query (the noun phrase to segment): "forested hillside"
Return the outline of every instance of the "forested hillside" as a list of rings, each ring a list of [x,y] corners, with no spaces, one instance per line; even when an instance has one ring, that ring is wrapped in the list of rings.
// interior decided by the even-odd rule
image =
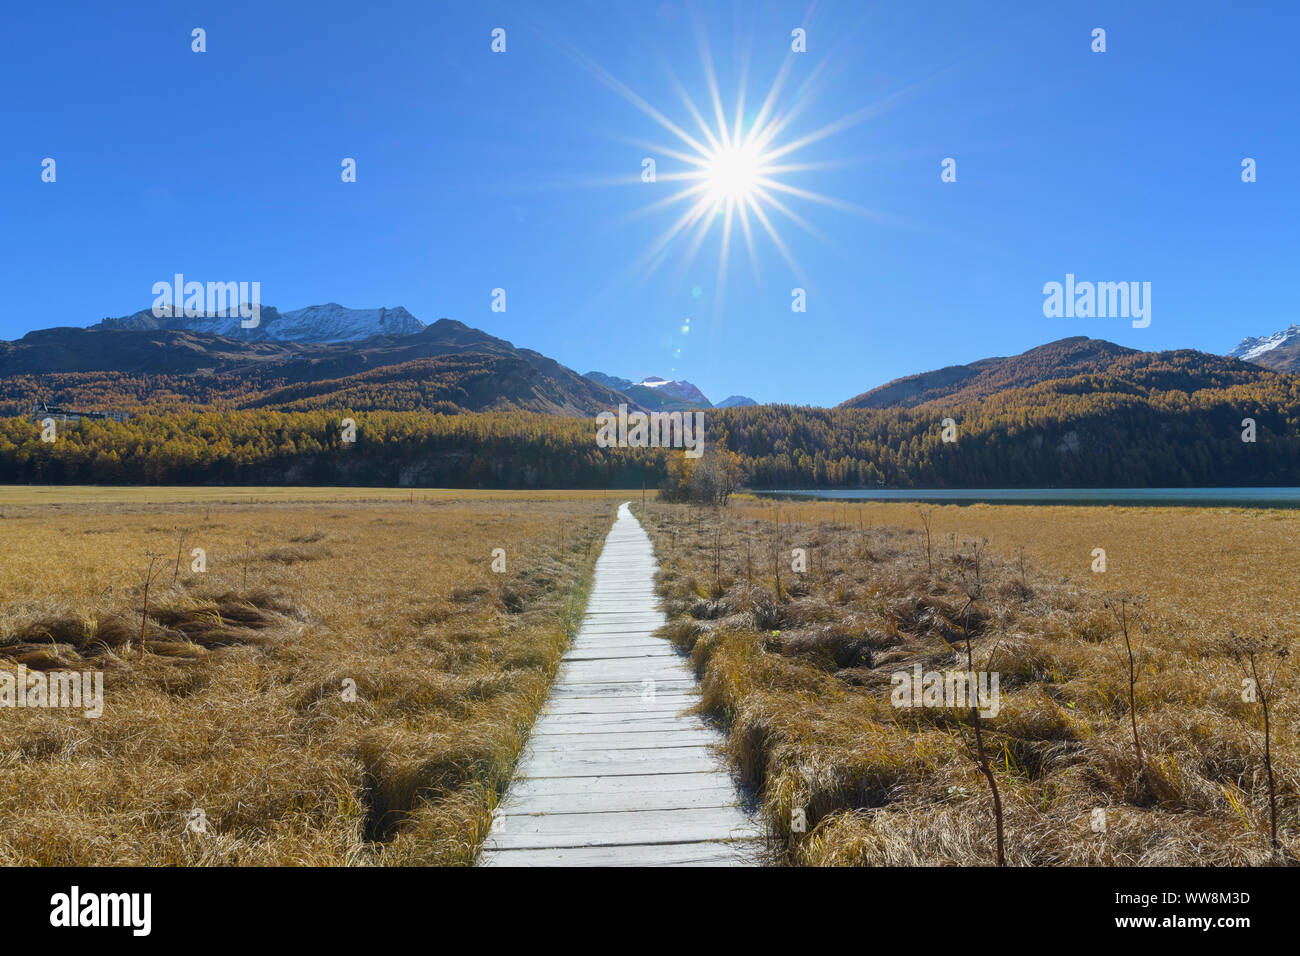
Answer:
[[[599,448],[593,414],[629,401],[625,394],[572,372],[550,359],[446,319],[410,337],[373,337],[359,346],[269,343],[242,344],[189,332],[50,330],[8,345],[0,390],[0,435],[0,482],[296,483],[487,487],[592,487],[656,485],[667,471],[668,450]],[[706,440],[738,452],[752,488],[1283,485],[1300,482],[1300,377],[1193,350],[1146,353],[1079,336],[1050,343],[1017,356],[985,359],[891,382],[833,409],[778,405],[707,409]],[[38,426],[21,418],[36,398],[90,409],[125,408],[135,416],[127,422],[60,425],[56,442],[41,442]],[[96,353],[86,336],[136,357],[169,355],[163,368],[107,368],[122,357]],[[63,356],[61,372],[33,371],[45,354]],[[343,442],[342,421],[356,420],[356,442]],[[944,419],[952,419],[956,441],[942,441]],[[1254,420],[1254,441],[1242,441],[1246,418]],[[75,363],[63,347],[78,344]]]
[[[1191,350],[1178,350],[1153,353],[1126,348],[1107,341],[1079,336],[1054,341],[1014,356],[990,358],[897,379],[843,402],[841,407],[860,408],[916,407],[932,403],[961,405],[1011,389],[1025,388],[1055,380],[1070,379],[1078,391],[1104,390],[1118,386],[1127,391],[1180,390],[1187,392],[1267,380],[1271,371],[1243,361]]]
[[[822,408],[775,405],[707,410],[706,439],[740,453],[752,488],[863,486],[969,487],[992,486],[1154,486],[1295,484],[1300,478],[1300,378],[1263,371],[1251,381],[1192,387],[1191,353],[1169,353],[1169,359],[1011,389],[961,404],[882,409]],[[213,482],[431,485],[473,487],[638,487],[643,478],[653,487],[666,471],[667,450],[597,448],[594,420],[517,411],[475,414],[375,411],[345,406],[307,411],[236,410],[141,415],[123,424],[97,422],[66,426],[54,443],[42,443],[37,426],[20,418],[0,419],[0,482]],[[356,419],[356,443],[341,442],[341,420]],[[957,441],[941,440],[943,418],[955,420]],[[1256,442],[1242,441],[1244,418],[1255,420]],[[299,396],[290,404],[318,402],[319,397]]]

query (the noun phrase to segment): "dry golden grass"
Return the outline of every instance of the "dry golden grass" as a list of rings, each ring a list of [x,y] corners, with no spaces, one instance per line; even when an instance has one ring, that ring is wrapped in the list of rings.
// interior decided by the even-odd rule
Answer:
[[[626,500],[629,493],[603,490],[477,490],[377,487],[212,486],[0,485],[0,507],[35,505],[61,506],[90,503],[155,505],[162,503],[211,503],[215,504],[286,503],[296,504],[330,502],[431,502],[460,500],[470,496],[475,500],[545,501]]]
[[[1103,507],[1099,506],[921,505],[906,503],[774,502],[745,498],[733,505],[738,515],[814,523],[834,521],[852,527],[895,527],[910,535],[920,535],[919,508],[931,510],[932,539],[948,548],[953,534],[970,539],[983,538],[1014,563],[1022,550],[1044,573],[1055,572],[1090,590],[1144,594],[1161,603],[1165,610],[1224,629],[1268,629],[1300,633],[1300,605],[1295,601],[1296,581],[1300,574],[1300,511],[1285,509]],[[1091,572],[1093,548],[1103,548],[1107,554],[1106,573]]]
[[[966,710],[894,707],[890,700],[892,673],[965,668],[965,628],[971,629],[975,669],[999,672],[1001,712],[982,723],[1004,809],[1008,863],[1030,865],[1262,864],[1296,857],[1300,825],[1300,724],[1290,660],[1265,662],[1283,666],[1272,711],[1272,760],[1280,808],[1281,857],[1271,851],[1260,707],[1242,700],[1243,666],[1230,655],[1228,635],[1269,635],[1297,651],[1295,514],[1290,512],[989,506],[935,508],[932,515],[933,573],[929,571],[917,506],[739,501],[722,513],[656,504],[645,515],[663,564],[660,587],[668,602],[668,636],[690,652],[701,677],[705,708],[725,719],[730,755],[743,777],[760,792],[765,823],[790,862],[815,865],[988,864],[996,859],[990,791],[972,756],[973,728]],[[1146,763],[1139,770],[1129,723],[1127,656],[1107,601],[1123,593],[1145,600],[1132,629],[1136,656],[1135,710]],[[991,545],[979,560],[980,596],[962,613],[976,578],[971,548],[987,538]],[[791,548],[808,549],[808,573],[791,573]],[[1091,573],[1093,547],[1107,549],[1108,572]],[[1094,809],[1106,810],[1105,833],[1091,828]],[[806,814],[806,832],[791,829],[798,808]]]
[[[470,862],[582,609],[587,581],[618,500],[604,493],[513,496],[501,493],[328,490],[257,491],[258,503],[234,503],[231,489],[127,490],[35,496],[12,488],[0,510],[0,669],[90,669],[104,672],[106,709],[98,720],[60,709],[0,709],[0,864],[460,864]],[[143,583],[149,551],[160,553],[141,641]],[[507,574],[491,572],[491,549],[506,549]],[[191,573],[191,548],[206,550],[207,572]],[[205,833],[186,826],[198,809],[206,817]],[[344,699],[348,680],[356,682],[355,702]]]

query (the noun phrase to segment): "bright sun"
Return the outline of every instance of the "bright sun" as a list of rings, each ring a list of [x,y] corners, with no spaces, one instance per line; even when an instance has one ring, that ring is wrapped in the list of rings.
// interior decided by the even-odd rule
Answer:
[[[744,241],[755,276],[759,274],[755,236],[764,233],[797,277],[803,275],[782,235],[778,214],[813,237],[824,240],[823,234],[787,203],[789,197],[860,214],[868,211],[832,196],[788,183],[788,176],[841,167],[844,162],[797,160],[795,154],[878,113],[882,109],[876,102],[797,137],[791,135],[794,123],[814,98],[807,83],[790,95],[782,95],[797,58],[787,58],[756,108],[746,108],[747,65],[742,67],[733,107],[725,110],[708,48],[702,34],[699,38],[711,116],[701,111],[672,73],[668,76],[692,122],[684,128],[594,62],[578,54],[579,59],[603,82],[673,136],[667,143],[630,138],[628,142],[646,149],[639,172],[616,181],[636,184],[657,183],[652,200],[639,211],[649,215],[675,206],[681,211],[628,269],[646,277],[665,261],[665,254],[674,240],[684,239],[684,262],[690,264],[711,229],[719,231],[718,290],[723,289],[734,232]],[[677,164],[677,168],[662,169],[657,165],[666,160]]]
[[[706,156],[702,174],[709,197],[715,205],[719,207],[748,204],[764,176],[763,158],[752,144],[738,144],[719,149]]]

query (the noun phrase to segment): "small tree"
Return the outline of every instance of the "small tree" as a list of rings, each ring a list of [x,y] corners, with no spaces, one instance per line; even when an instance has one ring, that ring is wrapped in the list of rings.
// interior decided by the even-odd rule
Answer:
[[[718,444],[707,450],[699,459],[689,459],[683,455],[669,457],[667,474],[660,486],[660,497],[664,500],[705,504],[723,507],[744,480],[743,463],[741,457]]]
[[[659,484],[659,501],[684,502],[689,500],[689,488],[692,471],[692,462],[683,455],[672,454],[668,455],[666,475]]]
[[[923,525],[926,544],[927,570],[927,574],[932,577],[933,576],[932,555],[931,530],[931,518],[933,509],[924,509],[918,508],[920,519]]]
[[[1117,603],[1107,601],[1106,606],[1112,611],[1123,638],[1128,664],[1128,692],[1131,730],[1135,751],[1138,782],[1150,785],[1147,775],[1147,767],[1138,731],[1136,716],[1135,690],[1136,684],[1136,659],[1131,638],[1128,611],[1130,603],[1136,611],[1140,603],[1123,596]]]
[[[967,600],[958,616],[962,621],[962,632],[967,656],[968,694],[970,705],[970,716],[974,731],[975,745],[974,759],[981,773],[988,783],[993,805],[995,829],[996,864],[999,868],[1005,866],[1004,816],[1000,793],[984,744],[978,697],[978,680],[973,664],[972,629],[970,617],[971,608],[982,592],[982,584],[978,576],[979,546],[974,549],[977,572],[974,584],[968,583],[966,590]],[[992,657],[990,653],[987,666],[991,671]]]

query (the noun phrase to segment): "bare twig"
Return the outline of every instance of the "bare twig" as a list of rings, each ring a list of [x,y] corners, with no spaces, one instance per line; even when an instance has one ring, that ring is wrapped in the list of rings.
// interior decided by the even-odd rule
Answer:
[[[177,583],[183,550],[186,536],[190,530],[189,528],[181,528],[178,532],[178,539],[176,559],[173,578],[173,586]]]
[[[931,533],[931,517],[933,512],[933,508],[928,509],[918,509],[924,529],[926,542],[927,574],[932,577],[933,575]]]
[[[1235,632],[1230,631],[1233,642],[1231,649],[1233,656],[1239,663],[1243,654],[1248,662],[1250,675],[1260,703],[1263,716],[1264,748],[1264,759],[1267,778],[1270,813],[1270,842],[1274,853],[1280,855],[1283,849],[1278,834],[1278,815],[1275,780],[1271,757],[1271,737],[1270,708],[1278,671],[1281,667],[1281,663],[1288,655],[1288,649],[1284,643],[1270,648],[1267,637],[1244,641],[1238,646]],[[1257,657],[1266,653],[1276,655],[1278,661],[1267,676],[1267,680],[1260,677]]]
[[[143,650],[145,641],[149,601],[149,591],[156,574],[155,566],[162,555],[152,551],[145,551],[149,561],[144,578],[141,628],[140,635],[140,646]]]
[[[970,712],[975,734],[977,763],[991,790],[994,810],[996,831],[996,857],[999,868],[1005,866],[1004,822],[999,790],[985,751],[978,705],[978,684],[974,670],[969,613],[973,598],[968,599],[962,610],[963,628],[967,654],[968,672],[968,686],[967,693],[970,704]]]

